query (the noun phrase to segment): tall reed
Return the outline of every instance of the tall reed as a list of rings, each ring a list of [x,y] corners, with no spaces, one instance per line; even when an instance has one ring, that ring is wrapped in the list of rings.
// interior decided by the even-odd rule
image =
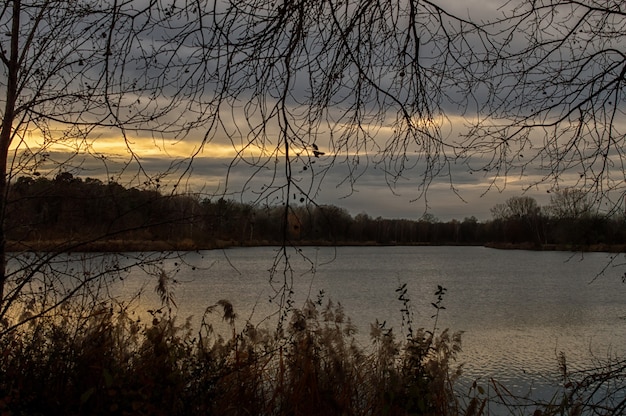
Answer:
[[[198,328],[189,320],[179,323],[171,309],[152,310],[148,321],[139,320],[128,305],[109,302],[93,305],[87,310],[77,305],[67,305],[55,316],[42,316],[0,338],[0,414],[27,415],[65,414],[70,415],[460,415],[490,415],[489,400],[502,400],[507,393],[494,382],[492,393],[475,383],[469,394],[461,395],[455,387],[461,368],[455,361],[461,348],[461,334],[444,329],[415,327],[410,311],[410,303],[401,287],[398,291],[405,323],[397,332],[380,322],[371,323],[369,344],[362,345],[356,336],[356,330],[340,303],[308,301],[301,309],[292,310],[287,324],[278,329],[261,328],[238,320],[231,303],[223,300],[208,308]],[[520,398],[506,397],[510,414],[563,415],[598,414],[622,414],[626,401],[623,384],[626,366],[622,362],[584,374],[564,373],[565,393],[548,403],[525,402]],[[226,321],[228,333],[217,333],[212,326],[218,320]],[[440,297],[446,289],[438,288],[434,319],[443,308]]]

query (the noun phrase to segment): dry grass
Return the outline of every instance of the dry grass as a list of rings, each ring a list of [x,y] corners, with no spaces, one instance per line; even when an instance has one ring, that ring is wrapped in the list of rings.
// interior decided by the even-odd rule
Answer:
[[[324,307],[309,301],[303,309],[292,311],[291,319],[282,329],[271,331],[246,325],[242,331],[235,331],[236,319],[230,303],[223,301],[208,309],[200,331],[192,331],[190,322],[178,323],[174,317],[158,311],[152,312],[152,322],[144,323],[131,319],[127,310],[121,305],[102,304],[86,313],[65,308],[67,313],[31,321],[30,325],[9,333],[0,340],[3,353],[0,357],[0,411],[4,414],[42,414],[251,415],[356,415],[457,414],[457,404],[452,391],[451,362],[460,348],[460,338],[445,331],[437,336],[417,330],[411,339],[396,340],[393,331],[377,324],[372,325],[372,346],[359,346],[355,339],[355,329],[339,304],[328,302]],[[210,318],[229,321],[233,332],[226,337],[213,333]]]
[[[624,391],[614,387],[626,374],[624,363],[609,372],[599,369],[581,376],[578,382],[564,371],[569,386],[565,394],[548,403],[532,403],[507,396],[506,387],[495,384],[490,398],[480,386],[475,385],[467,395],[460,397],[454,386],[460,371],[454,360],[461,347],[460,334],[453,334],[446,330],[436,333],[422,329],[410,329],[409,336],[396,336],[394,331],[377,322],[371,325],[370,345],[360,345],[355,338],[355,329],[339,304],[308,302],[304,308],[292,311],[289,322],[277,330],[260,329],[243,322],[243,330],[236,330],[239,323],[229,301],[221,301],[207,309],[200,330],[193,330],[190,321],[179,323],[168,312],[152,311],[151,322],[139,322],[123,305],[101,304],[86,310],[66,306],[54,317],[42,317],[0,338],[0,414],[5,415],[295,415],[489,415],[488,400],[506,401],[512,415],[532,414],[541,415],[619,414],[609,410],[624,410],[624,401],[609,407],[609,399],[616,403]],[[212,323],[225,320],[232,330],[227,336],[214,333]],[[607,395],[597,397],[598,386],[606,387]],[[595,396],[587,395],[592,388]]]

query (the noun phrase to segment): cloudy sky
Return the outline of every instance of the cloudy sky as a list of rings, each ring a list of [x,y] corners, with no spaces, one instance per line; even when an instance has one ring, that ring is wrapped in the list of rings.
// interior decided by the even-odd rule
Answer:
[[[285,165],[279,137],[284,121],[276,112],[267,125],[256,122],[256,117],[266,117],[276,109],[282,82],[280,73],[265,74],[254,68],[247,70],[245,53],[234,54],[228,65],[211,66],[223,57],[218,50],[215,60],[203,60],[206,56],[193,51],[195,31],[172,51],[166,48],[161,56],[176,56],[168,61],[170,75],[162,92],[170,88],[181,88],[178,107],[169,117],[202,117],[202,108],[211,109],[211,89],[218,78],[211,78],[212,71],[221,76],[231,69],[242,93],[231,103],[231,114],[219,118],[219,129],[205,123],[176,138],[167,135],[128,130],[123,140],[119,128],[97,128],[76,144],[40,142],[29,136],[31,150],[42,146],[50,156],[43,163],[52,171],[66,169],[82,177],[119,178],[134,186],[142,186],[148,178],[168,173],[160,183],[167,190],[200,192],[214,198],[225,196],[245,201],[275,204],[288,199],[296,204],[313,200],[319,204],[331,204],[346,208],[352,215],[364,212],[373,217],[417,219],[427,212],[442,220],[474,216],[481,220],[490,219],[489,208],[512,196],[531,195],[542,205],[547,205],[554,182],[545,183],[546,171],[539,158],[536,164],[513,163],[505,175],[496,169],[480,169],[490,163],[488,154],[474,158],[472,162],[455,157],[461,138],[482,104],[480,100],[494,91],[476,91],[469,101],[454,89],[454,82],[445,84],[443,93],[468,104],[464,107],[444,101],[430,90],[439,86],[436,71],[425,73],[425,90],[417,93],[418,83],[403,85],[405,69],[385,61],[385,54],[371,58],[373,70],[365,76],[374,76],[393,93],[388,96],[366,89],[374,98],[363,106],[363,113],[371,112],[371,103],[402,101],[415,94],[437,103],[443,114],[435,112],[429,122],[415,116],[416,126],[432,136],[432,140],[421,138],[399,150],[401,157],[390,157],[386,150],[391,138],[398,144],[396,119],[388,113],[367,113],[362,120],[372,142],[348,141],[342,146],[342,137],[332,136],[351,127],[347,117],[356,100],[350,90],[362,80],[353,67],[346,66],[339,84],[333,84],[332,106],[321,120],[336,123],[318,123],[308,132],[304,121],[309,116],[298,107],[299,91],[317,91],[314,79],[295,77],[284,105],[291,110],[289,131],[300,138],[293,142],[290,167]],[[496,19],[520,2],[496,0],[438,0],[437,4],[459,17],[482,22]],[[421,38],[420,56],[425,67],[442,64],[441,32],[431,29],[431,40]],[[138,91],[120,93],[119,106],[134,116],[159,101],[153,97],[149,101]],[[317,76],[324,75],[333,62],[323,52],[306,68]],[[309,44],[312,53],[329,47],[329,54],[337,52],[324,43],[324,30]],[[559,181],[575,183],[580,172],[573,169],[559,176]],[[97,157],[74,157],[69,164],[65,163],[67,151],[87,152]],[[480,39],[468,35],[463,47],[480,50]],[[151,31],[144,47],[151,41],[159,48],[156,38],[165,37],[164,32]],[[199,96],[196,83],[188,96],[185,89],[195,82],[202,83],[205,96]],[[284,186],[286,175],[291,175],[293,185],[288,191]],[[423,166],[429,161],[435,167],[427,172]],[[521,37],[509,40],[522,45]],[[260,50],[260,57],[273,52]],[[418,103],[416,113],[425,110]],[[529,140],[542,141],[541,135]],[[424,27],[428,28],[432,21],[425,21]],[[424,158],[429,151],[433,159]],[[325,153],[313,155],[313,150]]]
[[[418,189],[418,181],[407,179],[393,185],[386,182],[385,177],[378,169],[370,168],[351,186],[344,181],[346,174],[344,165],[337,165],[327,173],[314,200],[319,204],[330,204],[345,208],[353,215],[364,212],[373,217],[418,219],[427,211],[441,220],[458,219],[473,216],[481,220],[491,219],[489,208],[513,196],[529,195],[536,198],[541,205],[549,204],[548,186],[525,191],[526,187],[532,178],[508,178],[507,183],[501,182],[499,188],[489,189],[487,174],[470,174],[463,167],[454,173],[452,184],[449,178],[438,178],[431,183],[425,195]],[[261,188],[271,180],[272,172],[260,175],[251,168],[229,168],[232,159],[228,157],[219,158],[201,155],[192,162],[190,175],[177,187],[194,192],[200,191],[208,197],[215,199],[225,195],[236,200],[255,201],[258,193],[248,192],[241,196],[239,189]],[[144,168],[150,172],[164,172],[171,169],[173,159],[152,156],[141,159]],[[88,161],[81,163],[80,175],[103,178],[101,165]],[[279,203],[287,196],[280,192],[267,199],[262,199],[260,203]],[[302,193],[296,190],[289,196],[292,203],[299,204]],[[182,163],[177,172],[187,167],[187,160],[181,159]],[[225,190],[225,178],[229,173],[229,186]],[[252,183],[248,182],[254,172],[256,176]],[[114,169],[116,164],[109,161],[108,165]],[[172,190],[171,186],[165,185],[163,189]],[[176,172],[172,176],[178,178]]]

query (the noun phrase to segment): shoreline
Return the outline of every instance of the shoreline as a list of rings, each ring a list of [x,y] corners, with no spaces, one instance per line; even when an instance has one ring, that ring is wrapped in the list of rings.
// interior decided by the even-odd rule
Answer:
[[[244,242],[217,240],[208,244],[198,244],[190,240],[174,241],[156,240],[152,241],[111,239],[113,240],[95,240],[83,242],[75,240],[61,241],[57,240],[21,242],[17,241],[7,241],[6,246],[6,252],[106,252],[189,251],[212,250],[246,247],[280,247],[281,243],[264,240]],[[584,245],[564,244],[545,244],[539,245],[531,243],[491,243],[479,244],[443,243],[422,243],[400,244],[392,242],[388,243],[378,243],[374,241],[354,242],[298,241],[289,241],[286,245],[308,247],[313,246],[326,247],[361,246],[365,247],[424,246],[481,246],[487,248],[501,250],[559,251],[578,252],[598,252],[619,253],[626,252],[626,244],[613,245],[603,244]]]

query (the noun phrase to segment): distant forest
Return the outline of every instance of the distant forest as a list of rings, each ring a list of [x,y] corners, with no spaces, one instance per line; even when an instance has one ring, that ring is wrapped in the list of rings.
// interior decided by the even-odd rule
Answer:
[[[506,248],[622,250],[626,239],[626,224],[623,217],[608,217],[592,213],[582,196],[572,204],[572,196],[582,194],[566,193],[554,199],[551,207],[538,207],[534,199],[526,197],[513,198],[492,208],[493,220],[480,222],[474,217],[441,222],[429,214],[418,220],[373,218],[363,212],[353,217],[345,209],[330,205],[290,205],[287,212],[282,205],[252,205],[222,198],[212,199],[190,194],[165,194],[156,189],[127,188],[113,181],[107,183],[91,178],[81,179],[69,173],[60,173],[54,179],[21,177],[11,183],[7,209],[8,227],[6,237],[11,249],[42,249],[56,244],[77,242],[77,248],[106,250],[152,249],[158,241],[161,249],[196,249],[248,245],[272,245],[281,243],[331,245],[359,244],[404,245],[488,245]]]

